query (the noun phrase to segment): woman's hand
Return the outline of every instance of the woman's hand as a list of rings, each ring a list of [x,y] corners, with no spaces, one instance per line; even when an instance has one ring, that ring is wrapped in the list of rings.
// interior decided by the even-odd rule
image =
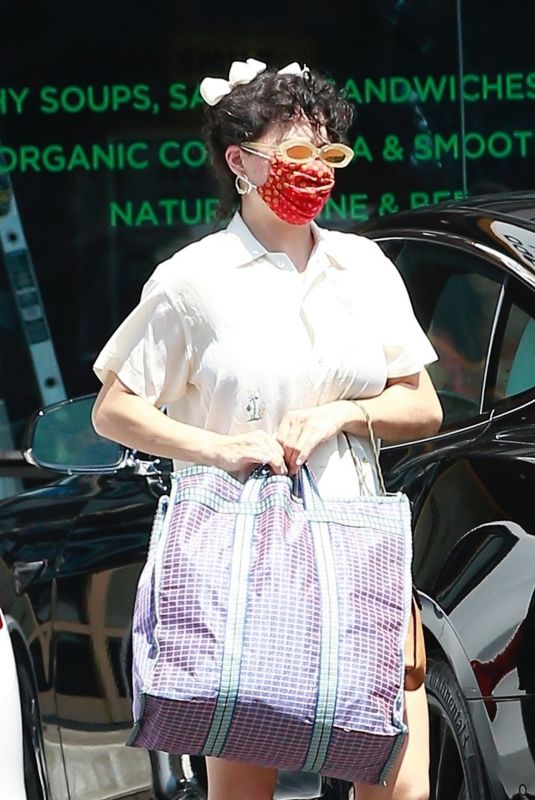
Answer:
[[[257,465],[268,464],[275,474],[287,474],[283,448],[277,439],[259,428],[248,433],[235,435],[216,435],[215,445],[211,460],[214,465],[229,472],[236,472]]]
[[[128,447],[151,453],[158,456],[201,464],[212,464],[230,472],[235,472],[261,464],[269,464],[275,474],[287,474],[283,448],[276,438],[261,430],[254,430],[240,435],[223,435],[172,419],[144,399],[136,395],[120,381],[116,374],[110,371],[95,404],[93,419],[95,428],[100,435],[117,441]]]
[[[289,474],[293,475],[308,458],[317,445],[338,434],[347,422],[347,403],[333,402],[311,408],[290,411],[286,413],[282,420],[276,437],[282,446],[284,453],[284,458]]]

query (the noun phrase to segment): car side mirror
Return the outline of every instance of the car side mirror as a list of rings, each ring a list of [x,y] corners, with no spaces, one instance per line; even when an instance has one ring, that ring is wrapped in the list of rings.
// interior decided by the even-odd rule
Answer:
[[[54,404],[38,411],[28,424],[25,437],[24,457],[28,462],[40,467],[68,473],[99,473],[114,472],[125,464],[127,456],[126,448],[97,434],[92,424],[91,415],[96,395],[90,395]]]

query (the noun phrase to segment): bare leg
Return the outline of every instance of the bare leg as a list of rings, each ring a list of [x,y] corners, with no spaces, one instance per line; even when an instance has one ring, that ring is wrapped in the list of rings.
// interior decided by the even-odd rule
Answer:
[[[206,760],[208,776],[208,800],[272,800],[277,780],[277,770],[272,768],[245,764],[220,758],[208,757]]]
[[[406,721],[409,731],[408,737],[397,763],[390,774],[387,787],[355,784],[356,800],[429,800],[429,724],[425,688],[423,686],[415,692],[405,692],[406,710]]]

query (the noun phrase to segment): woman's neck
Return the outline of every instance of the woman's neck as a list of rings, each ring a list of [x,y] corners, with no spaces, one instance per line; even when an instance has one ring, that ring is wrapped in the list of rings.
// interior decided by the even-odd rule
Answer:
[[[280,220],[270,212],[269,218],[264,213],[256,213],[256,209],[250,207],[247,203],[243,203],[241,215],[245,223],[255,238],[265,247],[268,252],[282,252],[288,255],[299,272],[304,272],[314,245],[314,238],[310,224],[304,225],[290,225]]]

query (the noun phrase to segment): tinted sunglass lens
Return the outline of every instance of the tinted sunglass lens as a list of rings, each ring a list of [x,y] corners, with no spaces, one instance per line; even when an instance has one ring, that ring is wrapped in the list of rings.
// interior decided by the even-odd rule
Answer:
[[[284,151],[287,158],[297,161],[305,161],[313,158],[315,154],[313,149],[305,143],[300,143],[298,144],[293,144],[286,147]]]
[[[325,148],[322,152],[323,159],[329,164],[333,165],[337,165],[348,161],[348,155],[345,151],[338,147]]]

